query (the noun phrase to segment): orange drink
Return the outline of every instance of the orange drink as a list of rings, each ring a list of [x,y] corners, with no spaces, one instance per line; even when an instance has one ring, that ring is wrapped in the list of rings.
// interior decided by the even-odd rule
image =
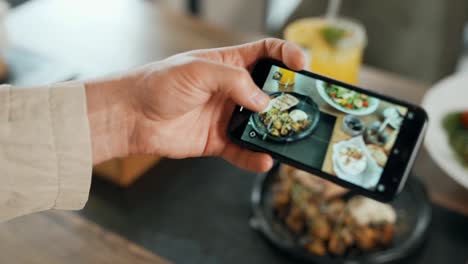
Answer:
[[[339,18],[332,20],[328,20],[324,18],[305,18],[296,21],[288,25],[284,32],[285,39],[293,42],[303,47],[308,55],[309,70],[347,83],[356,84],[358,80],[359,69],[362,62],[363,51],[366,44],[366,35],[363,26],[356,22],[346,19]]]
[[[280,79],[278,80],[279,88],[280,91],[291,91],[294,89],[295,79],[295,72],[282,68],[280,68],[279,71],[281,75],[280,74]]]

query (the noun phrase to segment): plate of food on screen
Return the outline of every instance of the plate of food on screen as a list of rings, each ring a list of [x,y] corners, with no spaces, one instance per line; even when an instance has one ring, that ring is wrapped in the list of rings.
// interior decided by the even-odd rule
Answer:
[[[307,263],[391,263],[404,260],[418,249],[424,240],[431,216],[429,199],[421,182],[414,177],[410,177],[404,190],[395,200],[388,204],[384,204],[358,195],[338,186],[315,175],[283,164],[276,164],[270,172],[258,175],[254,185],[251,198],[253,211],[250,223],[252,228],[258,231],[275,247],[288,256]]]
[[[319,108],[315,102],[308,96],[293,92],[274,92],[269,95],[271,99],[269,106],[262,112],[252,114],[250,122],[262,139],[266,139],[277,142],[293,142],[304,138],[311,134],[317,126],[320,116]]]
[[[338,110],[348,114],[357,115],[367,115],[373,113],[378,107],[380,100],[374,97],[369,96],[365,94],[355,91],[330,83],[319,80],[317,80],[317,87],[318,91],[321,96],[329,105]]]
[[[341,141],[333,145],[333,152],[332,157],[333,165],[333,169],[335,173],[339,178],[364,188],[371,189],[375,188],[375,187],[379,181],[383,169],[375,159],[371,152],[366,145],[361,135],[345,141]]]

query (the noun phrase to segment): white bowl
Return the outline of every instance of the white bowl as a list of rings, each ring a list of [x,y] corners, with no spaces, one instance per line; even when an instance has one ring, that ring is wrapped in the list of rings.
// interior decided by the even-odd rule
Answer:
[[[382,173],[382,168],[378,166],[376,162],[368,151],[362,136],[358,136],[345,141],[341,141],[334,144],[333,147],[332,162],[333,160],[333,169],[337,176],[339,178],[364,188],[371,189],[375,188],[378,183]],[[343,147],[349,145],[359,148],[364,151],[364,153],[367,157],[367,164],[366,168],[362,173],[357,175],[353,175],[343,171],[339,164],[337,154],[339,150]]]
[[[369,106],[366,108],[355,110],[346,108],[334,102],[328,95],[325,90],[325,82],[321,81],[322,80],[317,80],[317,88],[318,92],[321,96],[329,105],[338,110],[348,114],[355,115],[368,115],[374,112],[378,107],[380,100],[376,98],[372,97],[369,97]]]
[[[421,104],[427,112],[429,117],[429,123],[425,140],[425,145],[428,152],[438,166],[457,182],[468,189],[468,169],[462,166],[457,160],[456,155],[450,146],[447,135],[443,127],[442,120],[449,113],[468,110],[468,73],[459,73],[444,79],[434,85],[425,95]]]

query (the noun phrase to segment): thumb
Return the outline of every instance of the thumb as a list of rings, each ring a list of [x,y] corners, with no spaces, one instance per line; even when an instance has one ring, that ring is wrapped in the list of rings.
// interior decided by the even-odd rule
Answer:
[[[227,93],[232,100],[236,103],[253,111],[258,112],[263,111],[268,105],[270,101],[269,96],[265,93],[255,84],[248,71],[243,68],[239,67],[222,64],[210,61],[204,61],[204,67],[211,72],[212,78],[209,78],[212,83],[206,87],[211,87],[211,92],[218,92]]]

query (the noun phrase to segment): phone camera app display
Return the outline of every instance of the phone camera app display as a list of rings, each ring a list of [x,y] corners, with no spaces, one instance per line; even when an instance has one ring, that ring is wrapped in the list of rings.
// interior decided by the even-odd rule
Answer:
[[[382,173],[397,137],[401,125],[408,109],[404,107],[349,89],[304,75],[273,65],[262,88],[271,98],[270,105],[262,112],[252,114],[241,138],[242,140],[253,144],[302,163],[307,166],[312,167],[351,183],[370,190],[385,191],[384,186],[379,184]]]

